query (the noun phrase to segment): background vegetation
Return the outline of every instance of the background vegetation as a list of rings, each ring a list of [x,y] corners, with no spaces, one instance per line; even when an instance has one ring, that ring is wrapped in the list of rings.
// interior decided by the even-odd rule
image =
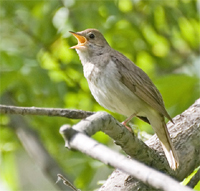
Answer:
[[[97,104],[91,95],[86,81],[83,75],[82,66],[75,51],[68,48],[77,43],[75,38],[68,31],[79,31],[89,28],[97,28],[102,32],[111,46],[124,54],[133,61],[147,73],[156,85],[163,96],[167,110],[173,117],[187,109],[200,95],[199,81],[200,77],[200,64],[199,47],[200,43],[199,1],[192,0],[153,0],[149,1],[133,0],[98,1],[70,0],[31,0],[27,1],[11,0],[0,0],[0,7],[0,47],[1,51],[0,56],[0,92],[2,97],[9,92],[16,106],[28,106],[59,108],[69,108],[93,111],[105,110]],[[96,182],[106,179],[113,169],[80,153],[65,149],[63,140],[59,133],[59,127],[63,124],[75,124],[79,120],[75,120],[38,116],[24,117],[30,125],[38,132],[42,142],[51,155],[71,178],[76,186],[83,190],[93,190],[99,187]],[[2,190],[56,190],[51,182],[46,181],[38,168],[25,152],[21,144],[12,130],[8,128],[9,116],[1,116],[0,147],[1,167],[0,182]],[[134,127],[138,133],[144,131],[153,134],[151,127],[134,118]],[[107,136],[99,132],[94,138],[110,147],[119,150]],[[126,117],[113,114],[119,121],[123,121]]]

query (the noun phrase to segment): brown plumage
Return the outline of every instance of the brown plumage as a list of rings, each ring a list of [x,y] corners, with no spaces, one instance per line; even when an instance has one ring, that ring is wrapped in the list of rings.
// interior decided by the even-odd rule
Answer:
[[[161,94],[150,79],[145,72],[138,67],[131,61],[122,54],[111,48],[101,33],[95,29],[88,29],[77,33],[71,32],[78,40],[78,45],[74,46],[79,56],[84,68],[84,75],[88,82],[92,94],[99,104],[110,110],[124,115],[130,118],[130,116],[136,116],[146,122],[151,124],[161,143],[169,164],[172,169],[177,169],[179,165],[179,161],[177,155],[170,138],[164,119],[165,117],[172,121],[172,120],[165,108]]]

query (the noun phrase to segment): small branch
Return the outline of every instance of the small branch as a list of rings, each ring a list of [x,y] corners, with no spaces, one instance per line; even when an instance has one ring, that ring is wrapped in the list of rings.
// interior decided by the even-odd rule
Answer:
[[[73,126],[73,129],[91,136],[97,132],[99,131],[103,131],[105,133],[114,140],[117,145],[121,146],[121,147],[129,156],[133,157],[141,162],[143,162],[147,165],[162,171],[165,172],[169,172],[173,177],[174,171],[171,170],[165,157],[160,155],[157,151],[148,147],[144,142],[134,135],[129,132],[125,127],[109,114],[105,112],[98,112],[93,115],[92,115],[81,121],[77,124]]]
[[[149,185],[158,189],[162,189],[164,191],[178,190],[185,191],[191,191],[191,189],[183,186],[170,177],[151,168],[133,159],[128,158],[123,155],[116,152],[97,142],[91,138],[84,134],[77,131],[70,127],[66,125],[65,125],[61,127],[60,132],[63,136],[65,140],[65,144],[67,147],[75,149],[80,151],[92,157],[101,161],[106,164],[110,165],[121,170],[126,173],[132,176],[148,185]]]
[[[61,174],[57,174],[58,178],[59,179],[55,182],[58,183],[61,179],[63,182],[63,184],[69,187],[74,191],[81,191],[81,190],[76,188],[71,182],[62,175]]]
[[[188,186],[192,188],[194,188],[196,185],[200,180],[200,167],[197,172],[191,179],[187,185]]]
[[[167,124],[171,138],[175,147],[180,158],[180,167],[176,171],[172,171],[169,167],[164,155],[162,148],[158,139],[156,135],[152,136],[149,140],[144,143],[135,136],[130,133],[127,129],[111,116],[104,112],[98,112],[93,115],[88,117],[72,127],[72,132],[65,134],[65,138],[69,140],[66,144],[67,147],[76,148],[76,145],[71,144],[71,140],[76,139],[75,132],[83,133],[90,136],[98,131],[102,131],[106,133],[118,143],[127,154],[134,158],[147,164],[152,167],[168,174],[176,179],[181,181],[191,173],[200,163],[199,153],[200,143],[199,141],[200,133],[199,129],[200,125],[200,98],[193,105],[180,115],[176,116],[173,120],[176,124],[173,124],[170,122]],[[102,191],[113,190],[113,189],[122,191],[135,190],[140,187],[144,188],[145,185],[141,182],[136,180],[133,178],[129,178],[129,174],[125,173],[126,171],[121,168],[123,172],[119,171],[113,173],[115,177],[111,175],[109,179],[106,182],[101,188]],[[99,156],[92,156],[92,153],[90,155],[90,147],[89,149],[83,139],[80,147],[82,147],[77,149],[99,160]],[[106,164],[114,165],[110,161],[109,155],[107,155],[107,161],[102,161]],[[146,185],[145,191],[150,189]],[[101,154],[105,155],[102,149]],[[95,151],[91,149],[92,152],[97,152]]]
[[[55,116],[64,117],[74,119],[83,119],[95,113],[86,111],[78,110],[62,109],[48,108],[30,107],[18,107],[14,106],[0,105],[0,114],[13,114],[30,115],[40,115]]]

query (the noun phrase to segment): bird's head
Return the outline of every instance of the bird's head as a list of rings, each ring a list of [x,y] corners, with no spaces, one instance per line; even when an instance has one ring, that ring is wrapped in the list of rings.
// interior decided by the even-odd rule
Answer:
[[[79,51],[83,52],[87,51],[91,53],[100,53],[104,50],[105,52],[105,48],[109,47],[109,46],[103,35],[97,30],[95,29],[87,29],[85,30],[80,32],[76,32],[68,31],[73,34],[73,36],[77,38],[78,42],[78,44],[74,46],[70,47],[73,49],[77,49]]]

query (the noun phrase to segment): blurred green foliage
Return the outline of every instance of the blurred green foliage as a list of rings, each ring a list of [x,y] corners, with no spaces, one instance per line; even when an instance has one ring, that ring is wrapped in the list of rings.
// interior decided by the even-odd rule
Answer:
[[[77,43],[68,31],[79,31],[89,28],[97,28],[102,32],[111,46],[124,54],[133,61],[147,73],[154,82],[163,96],[166,107],[172,117],[182,112],[190,106],[200,95],[199,81],[200,77],[200,58],[199,54],[200,36],[199,10],[197,9],[199,2],[194,0],[175,0],[171,1],[163,0],[143,1],[139,0],[107,1],[62,0],[58,1],[36,0],[29,1],[3,0],[0,4],[0,39],[0,92],[1,96],[9,92],[17,106],[28,106],[63,108],[71,108],[94,111],[105,110],[97,104],[91,95],[86,81],[83,75],[82,66],[75,51],[68,48]],[[106,179],[112,169],[78,152],[74,152],[64,149],[63,141],[59,133],[59,127],[64,123],[75,124],[78,120],[34,116],[26,118],[39,134],[44,144],[53,157],[72,178],[76,186],[83,190],[92,190],[98,187],[97,181]],[[17,173],[17,164],[15,160],[15,153],[23,150],[14,133],[7,127],[9,116],[2,116],[1,121],[2,126],[0,131],[1,165],[1,180],[8,186],[8,190],[24,190],[23,186],[18,182]],[[112,141],[102,133],[98,133],[94,138],[114,148]],[[134,123],[138,129],[153,133],[151,127],[134,118]],[[120,122],[126,118],[117,114],[113,114]]]
[[[195,169],[192,174],[190,174],[187,178],[186,177],[182,183],[183,185],[187,185],[191,179],[197,172],[200,168],[200,167],[199,167]],[[199,191],[200,189],[200,181],[199,179],[198,183],[194,188],[194,190]]]

